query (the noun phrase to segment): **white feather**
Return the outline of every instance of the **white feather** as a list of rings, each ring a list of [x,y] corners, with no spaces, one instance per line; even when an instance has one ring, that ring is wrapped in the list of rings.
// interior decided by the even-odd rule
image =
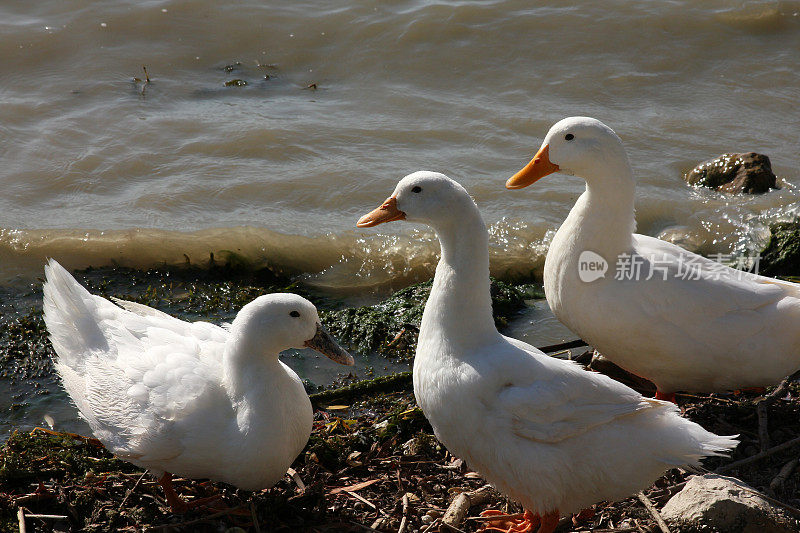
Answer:
[[[45,268],[44,317],[57,356],[56,367],[64,386],[99,440],[115,454],[156,473],[167,471],[189,477],[216,479],[250,490],[269,487],[280,478],[308,440],[312,423],[312,407],[298,376],[278,360],[277,354],[238,353],[253,344],[246,335],[205,322],[188,323],[140,304],[117,300],[122,308],[87,291],[53,259]],[[312,330],[318,317],[311,303],[295,295],[271,295],[281,302],[294,302],[307,309]],[[257,306],[252,316],[274,304],[267,295],[247,306]],[[265,331],[265,339],[275,332]]]
[[[395,190],[396,205],[409,220],[429,223],[436,231],[443,251],[423,315],[413,374],[416,400],[444,445],[503,492],[536,513],[573,512],[600,501],[624,498],[646,487],[672,466],[697,464],[702,457],[724,453],[737,445],[733,437],[720,437],[681,417],[677,408],[670,403],[644,398],[637,392],[605,376],[584,370],[572,362],[550,358],[526,343],[500,335],[494,327],[489,294],[488,235],[477,208],[461,186],[441,174],[419,172],[402,179]]]
[[[552,240],[545,263],[544,276],[546,298],[556,317],[606,357],[631,372],[653,381],[662,393],[680,390],[711,392],[773,385],[800,367],[800,285],[734,270],[659,239],[634,233],[634,178],[620,139],[609,128],[593,118],[573,117],[555,124],[545,139],[553,163],[587,180],[587,187]],[[605,277],[587,283],[579,278],[580,255],[589,249],[606,259],[610,267]],[[620,257],[627,257],[638,265],[639,273],[631,279],[617,273]],[[566,143],[563,133],[572,131],[574,139]]]

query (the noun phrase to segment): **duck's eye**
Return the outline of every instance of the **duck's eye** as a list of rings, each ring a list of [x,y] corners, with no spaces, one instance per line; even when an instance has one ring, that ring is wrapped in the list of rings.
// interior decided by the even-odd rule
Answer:
[[[300,317],[300,313],[299,312],[295,310],[296,311],[291,311],[289,314],[290,316],[295,318]]]
[[[416,193],[420,193],[422,190],[422,188],[418,186],[416,186],[412,188],[412,192]]]
[[[565,139],[568,141],[570,141],[574,139],[574,135],[570,133],[565,135]]]

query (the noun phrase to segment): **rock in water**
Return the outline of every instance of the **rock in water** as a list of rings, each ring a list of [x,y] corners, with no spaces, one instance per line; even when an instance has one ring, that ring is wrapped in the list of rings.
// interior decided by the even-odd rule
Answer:
[[[770,239],[768,244],[761,253],[759,264],[759,273],[770,276],[796,276],[800,275],[800,222],[791,222],[777,223],[770,226]]]
[[[753,533],[760,532],[783,533],[796,533],[800,524],[781,509],[771,504],[759,493],[738,479],[714,474],[690,477],[684,488],[670,499],[661,511],[662,516],[667,520],[676,524],[705,531],[717,531],[729,533]]]
[[[777,189],[776,177],[772,170],[769,158],[765,155],[752,152],[747,153],[735,153],[723,154],[715,158],[700,163],[685,176],[686,181],[693,186],[703,186],[724,192],[757,194],[767,192],[771,189]]]

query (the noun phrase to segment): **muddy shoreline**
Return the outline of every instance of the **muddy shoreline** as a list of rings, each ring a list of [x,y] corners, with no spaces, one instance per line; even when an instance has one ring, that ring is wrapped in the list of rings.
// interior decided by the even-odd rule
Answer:
[[[28,514],[61,516],[65,519],[31,518],[26,521],[38,531],[232,531],[233,526],[252,531],[396,531],[405,519],[407,532],[422,531],[441,518],[457,494],[485,486],[485,482],[465,464],[449,455],[433,436],[431,428],[415,404],[409,377],[401,376],[377,379],[375,385],[363,385],[355,395],[352,387],[312,396],[316,407],[314,432],[307,446],[292,466],[297,476],[287,477],[271,489],[251,494],[224,484],[182,479],[177,484],[179,492],[188,498],[219,495],[221,499],[210,508],[180,516],[171,514],[155,481],[136,467],[112,457],[107,451],[82,438],[16,431],[0,450],[0,531],[15,531],[20,506]],[[742,443],[729,458],[711,458],[703,463],[711,471],[759,453],[755,396],[718,395],[701,397],[679,395],[679,402],[686,416],[719,433],[740,432]],[[769,487],[782,467],[797,456],[797,448],[790,448],[726,472],[776,499],[776,505],[796,510],[800,503],[800,479],[791,474],[778,489]],[[596,504],[593,517],[576,525],[566,518],[558,531],[658,531],[655,521],[635,496],[619,502]],[[781,400],[769,409],[770,438],[774,446],[800,437],[800,400]],[[682,485],[688,474],[674,468],[645,492],[659,509]],[[468,511],[469,518],[488,508],[497,508],[509,513],[520,512],[519,506],[492,491],[489,499]],[[457,526],[464,531],[477,531],[479,520],[469,519]],[[800,387],[792,388],[792,397],[800,396]],[[691,528],[672,528],[679,532],[697,531]]]
[[[349,531],[393,531],[420,532],[437,530],[445,511],[459,493],[478,490],[486,484],[470,467],[452,456],[439,444],[413,398],[410,372],[391,372],[368,368],[357,374],[343,374],[329,384],[306,382],[315,408],[315,425],[310,441],[293,465],[296,475],[263,492],[251,493],[218,483],[182,479],[177,490],[187,498],[220,495],[220,501],[210,508],[180,516],[171,514],[155,481],[138,468],[115,458],[85,438],[29,432],[30,420],[24,430],[14,430],[0,449],[0,531],[15,531],[19,526],[19,513],[35,516],[25,520],[30,531],[239,531]],[[75,274],[93,293],[137,301],[189,320],[229,321],[240,306],[264,292],[291,291],[309,298],[320,308],[322,321],[360,357],[370,353],[406,367],[413,356],[418,326],[430,281],[399,290],[371,305],[359,306],[319,293],[269,269],[252,271],[227,264],[204,269],[89,269]],[[35,287],[3,312],[4,329],[0,338],[0,379],[26,393],[17,392],[8,411],[22,410],[35,397],[61,393],[53,372]],[[710,471],[760,453],[756,394],[677,395],[683,414],[717,434],[739,434],[742,442],[729,458],[709,458],[703,465]],[[795,458],[800,444],[727,471],[793,512],[800,508],[800,478],[791,474],[777,487],[773,482],[783,467]],[[635,496],[620,502],[596,504],[593,517],[575,523],[567,516],[557,531],[660,531],[652,515]],[[768,429],[772,447],[800,438],[800,386],[793,385],[789,394],[768,408]],[[530,301],[543,296],[536,283],[515,284],[493,281],[492,290],[496,324],[501,328]],[[674,468],[645,492],[658,509],[683,486],[688,474]],[[515,514],[520,508],[492,490],[484,501],[468,510],[468,519],[457,525],[461,531],[476,532],[481,522],[473,518],[488,507]],[[673,532],[696,531],[690,527],[671,528]]]

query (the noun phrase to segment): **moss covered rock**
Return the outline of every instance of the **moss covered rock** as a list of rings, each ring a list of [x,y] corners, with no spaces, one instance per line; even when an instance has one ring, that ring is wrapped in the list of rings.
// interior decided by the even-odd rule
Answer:
[[[774,224],[770,226],[771,236],[768,244],[761,254],[759,264],[759,273],[770,276],[800,276],[800,221]]]
[[[416,339],[423,311],[431,290],[432,280],[402,289],[376,305],[325,311],[321,311],[321,317],[326,326],[336,338],[343,342],[348,342],[354,352],[363,354],[375,351],[389,355],[402,356],[412,356],[416,346]],[[510,316],[523,308],[526,299],[544,297],[537,287],[530,285],[514,286],[492,278],[491,283],[491,293],[495,323],[500,328],[505,327]]]

